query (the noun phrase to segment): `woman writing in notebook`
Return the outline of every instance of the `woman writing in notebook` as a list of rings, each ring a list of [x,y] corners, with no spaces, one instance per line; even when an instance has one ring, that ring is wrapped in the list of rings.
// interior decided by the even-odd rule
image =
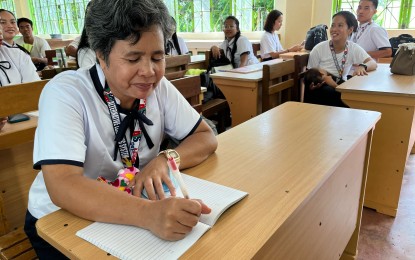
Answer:
[[[343,107],[347,106],[342,102],[340,93],[334,89],[345,80],[349,74],[359,76],[367,75],[368,71],[375,70],[377,66],[376,62],[358,45],[348,40],[353,31],[357,29],[357,21],[354,15],[347,11],[341,11],[332,16],[332,23],[330,29],[331,40],[322,42],[316,45],[311,52],[308,63],[308,68],[319,68],[336,77],[335,84],[329,84],[321,83],[316,86],[312,84],[309,88],[305,88],[304,97],[304,101],[310,103]]]
[[[263,61],[279,58],[279,55],[284,53],[291,52],[295,52],[299,51],[303,48],[303,44],[295,45],[287,49],[283,49],[283,48],[279,40],[278,34],[276,32],[281,28],[283,20],[283,13],[277,10],[272,10],[267,16],[264,27],[265,31],[261,38],[260,45],[261,57]]]
[[[234,69],[235,68],[244,67],[244,66],[259,63],[253,52],[252,45],[246,37],[241,35],[238,19],[233,16],[229,16],[224,20],[223,30],[225,35],[225,39],[220,46],[211,46],[212,55],[214,59],[219,59],[221,56],[221,49]]]
[[[64,257],[58,251],[49,245],[37,235],[35,226],[36,220],[61,208],[88,220],[138,226],[149,230],[161,238],[168,240],[179,240],[186,236],[197,223],[201,214],[209,213],[210,209],[201,201],[176,197],[176,190],[168,174],[167,158],[175,158],[181,170],[194,166],[205,160],[217,148],[217,141],[211,129],[170,82],[163,77],[165,68],[165,55],[164,44],[172,32],[171,18],[166,7],[161,0],[122,0],[116,1],[92,0],[85,22],[91,49],[96,52],[98,63],[92,67],[60,73],[45,86],[39,102],[39,122],[35,138],[34,167],[41,170],[30,189],[25,231],[40,258],[58,259]],[[123,191],[96,179],[112,181],[123,175],[134,174],[139,171]],[[158,151],[165,133],[182,141],[175,150]],[[167,186],[173,197],[166,198],[163,185]],[[144,188],[149,199],[140,198]]]

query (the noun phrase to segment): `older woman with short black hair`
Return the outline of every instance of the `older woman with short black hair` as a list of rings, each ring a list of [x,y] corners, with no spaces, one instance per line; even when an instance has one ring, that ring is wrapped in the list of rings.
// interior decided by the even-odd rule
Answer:
[[[167,158],[174,158],[181,169],[194,166],[205,160],[217,148],[217,141],[211,129],[170,82],[163,77],[165,68],[165,42],[172,32],[171,18],[166,7],[161,0],[93,0],[90,5],[85,24],[91,49],[96,53],[98,64],[90,68],[83,68],[58,74],[44,87],[39,104],[39,122],[35,137],[34,168],[41,169],[30,190],[25,230],[39,257],[62,258],[60,253],[37,236],[35,226],[36,220],[61,208],[89,220],[138,226],[149,230],[159,237],[168,240],[180,240],[196,225],[201,214],[209,213],[210,209],[200,201],[175,197],[176,189],[168,174]],[[123,192],[108,183],[124,174],[136,174]],[[183,141],[174,150],[158,151],[165,134]],[[174,196],[166,198],[165,188]],[[149,200],[140,198],[144,190]]]

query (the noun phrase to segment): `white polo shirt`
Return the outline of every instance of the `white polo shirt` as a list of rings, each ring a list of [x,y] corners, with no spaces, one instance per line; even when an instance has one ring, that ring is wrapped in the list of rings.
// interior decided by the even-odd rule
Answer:
[[[37,36],[34,36],[34,41],[32,50],[30,51],[30,55],[31,57],[44,58],[46,57],[45,50],[51,50],[51,48],[47,41],[44,39]],[[16,43],[22,46],[25,44],[23,37],[19,37],[15,42]]]
[[[237,68],[240,67],[241,60],[240,56],[243,54],[248,53],[248,60],[247,65],[249,65],[259,63],[258,59],[257,59],[253,53],[252,44],[246,37],[241,35],[238,39],[236,43],[237,47],[237,49],[234,56],[234,61]],[[233,48],[235,38],[234,38],[230,40],[231,41],[226,40],[220,44],[219,48],[223,50],[228,59],[231,61],[231,52]]]
[[[390,44],[387,32],[384,28],[373,22],[369,26],[368,23],[363,24],[358,27],[357,32],[352,33],[351,40],[358,44],[366,51],[376,51],[380,49],[387,48],[391,48],[391,44]],[[365,28],[362,34],[362,28]]]
[[[329,43],[331,41],[327,40],[316,45],[310,53],[308,64],[307,68],[321,68],[338,77],[338,71],[333,58]],[[354,64],[359,64],[364,62],[368,58],[370,58],[369,54],[358,45],[348,40],[348,53],[342,77],[345,81],[350,70]],[[341,66],[343,57],[343,52],[336,54],[336,58],[338,62],[339,66]]]
[[[185,42],[181,37],[177,37],[178,42],[181,53],[181,55],[183,55],[189,53],[188,47],[187,46]],[[176,49],[171,47],[170,52],[168,55],[178,55],[178,53]],[[171,45],[174,46],[173,42],[174,41],[170,39]]]
[[[270,53],[273,52],[280,52],[284,50],[279,40],[278,35],[277,33],[270,33],[265,31],[261,38],[260,44],[260,48],[261,54],[262,59],[271,58]]]
[[[115,179],[118,170],[123,168],[119,153],[115,162],[113,158],[115,133],[107,106],[98,94],[92,82],[88,68],[82,68],[76,71],[69,71],[58,74],[46,85],[41,95],[39,103],[39,121],[35,136],[34,151],[34,166],[38,169],[41,165],[50,164],[65,164],[83,167],[85,177],[93,179],[102,176],[110,180]],[[145,138],[141,138],[139,149],[139,168],[143,168],[150,160],[156,157],[165,133],[179,140],[183,139],[192,133],[202,121],[200,116],[170,82],[163,78],[151,95],[147,99],[146,115],[155,125],[145,127],[154,145],[152,149],[148,147]],[[39,172],[30,189],[28,208],[33,217],[39,218],[58,209],[52,202],[46,189],[42,172]],[[97,64],[97,70],[101,84],[105,85],[105,79],[101,68]],[[126,134],[128,143],[130,139],[130,134],[128,130]],[[126,115],[121,114],[122,119]]]
[[[36,71],[36,68],[32,62],[30,56],[28,55],[18,48],[2,46],[0,44],[0,65],[2,69],[0,71],[0,81],[2,86],[13,84],[18,84],[27,82],[31,82],[40,80],[40,78]],[[10,63],[10,68],[8,67]]]

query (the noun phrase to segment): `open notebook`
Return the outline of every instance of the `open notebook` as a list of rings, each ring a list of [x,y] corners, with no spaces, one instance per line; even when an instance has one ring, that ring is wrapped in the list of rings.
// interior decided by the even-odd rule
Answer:
[[[212,227],[223,212],[246,196],[246,192],[241,191],[184,174],[182,174],[184,182],[185,182],[191,197],[202,199],[212,210],[211,214],[201,216],[199,222],[193,229],[184,239],[173,242],[168,241],[158,238],[149,231],[141,228],[130,226],[96,222],[77,232],[76,235],[82,238],[116,257],[123,259],[177,259],[185,252],[208,230]]]

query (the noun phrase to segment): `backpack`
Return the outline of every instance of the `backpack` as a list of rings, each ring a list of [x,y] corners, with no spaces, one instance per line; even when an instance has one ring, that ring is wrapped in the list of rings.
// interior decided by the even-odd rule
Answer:
[[[310,28],[306,35],[305,45],[305,49],[310,51],[320,42],[328,40],[327,31],[328,27],[326,25],[322,24],[321,24],[314,27]]]
[[[392,51],[392,57],[394,57],[396,53],[399,48],[399,44],[406,43],[415,42],[415,38],[411,37],[413,36],[409,34],[402,34],[397,37],[393,37],[389,39],[390,45],[391,43]]]

